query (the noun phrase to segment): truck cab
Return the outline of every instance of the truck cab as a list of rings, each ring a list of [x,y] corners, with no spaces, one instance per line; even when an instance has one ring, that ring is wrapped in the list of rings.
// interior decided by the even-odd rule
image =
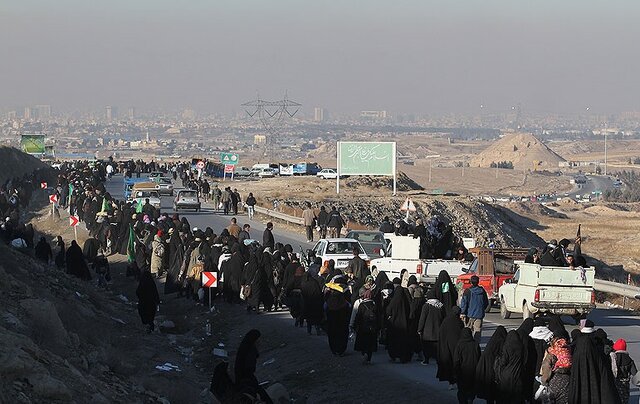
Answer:
[[[523,260],[527,252],[527,248],[506,248],[500,249],[478,248],[472,248],[468,251],[473,254],[475,258],[470,267],[467,273],[458,276],[456,282],[459,289],[464,290],[471,287],[471,277],[475,275],[480,279],[479,285],[485,289],[490,303],[486,310],[489,312],[491,308],[498,300],[498,291],[505,281],[512,279],[516,270],[516,260]]]
[[[522,313],[524,318],[531,318],[535,313],[548,312],[561,315],[570,315],[577,319],[582,318],[595,308],[595,298],[594,285],[595,271],[593,267],[572,269],[565,267],[542,266],[538,264],[518,263],[518,267],[512,279],[505,282],[499,289],[499,294],[502,318],[506,319],[510,317],[511,313]]]
[[[385,233],[384,237],[387,243],[387,248],[383,257],[371,260],[370,267],[379,271],[384,271],[391,280],[394,277],[399,277],[403,269],[407,269],[410,275],[415,275],[421,282],[430,283],[434,283],[440,271],[443,270],[447,272],[454,281],[458,276],[467,272],[471,263],[456,260],[434,259],[420,259],[420,240],[411,235],[405,236],[396,235],[393,233]]]

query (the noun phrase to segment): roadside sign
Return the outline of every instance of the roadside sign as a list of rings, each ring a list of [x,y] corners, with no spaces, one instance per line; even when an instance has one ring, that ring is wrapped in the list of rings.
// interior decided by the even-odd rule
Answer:
[[[58,198],[57,194],[53,194],[49,196],[49,199],[50,203],[54,204],[58,202]]]
[[[196,165],[197,169],[202,170],[205,168],[205,162],[201,160],[202,161],[198,161]]]
[[[407,198],[403,204],[400,208],[401,211],[414,212],[417,210],[415,206],[410,198]]]
[[[70,217],[69,215],[69,223],[71,227],[75,227],[78,226],[79,222],[79,218],[76,216],[71,215]]]
[[[43,189],[46,189],[48,186],[47,182],[41,182],[40,186],[42,190]]]
[[[227,165],[237,165],[239,161],[239,157],[237,154],[233,153],[220,153],[220,155],[221,163]]]
[[[224,171],[226,173],[233,173],[234,171],[234,165],[230,164],[225,164]]]
[[[217,272],[202,272],[202,286],[205,287],[210,288],[214,288],[218,286]]]

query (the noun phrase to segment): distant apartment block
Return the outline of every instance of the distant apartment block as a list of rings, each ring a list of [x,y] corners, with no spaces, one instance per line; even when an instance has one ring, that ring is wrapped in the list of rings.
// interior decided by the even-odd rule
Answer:
[[[254,135],[254,144],[258,145],[261,144],[265,144],[266,142],[266,136],[264,135]]]
[[[387,117],[387,111],[385,110],[379,110],[377,111],[371,110],[367,111],[361,111],[360,116],[361,118],[372,119],[386,119]]]
[[[325,112],[324,108],[316,107],[314,109],[314,121],[317,122],[324,122],[325,118]]]
[[[113,106],[107,106],[105,109],[105,119],[108,121],[112,121],[116,119],[117,117],[117,107]]]

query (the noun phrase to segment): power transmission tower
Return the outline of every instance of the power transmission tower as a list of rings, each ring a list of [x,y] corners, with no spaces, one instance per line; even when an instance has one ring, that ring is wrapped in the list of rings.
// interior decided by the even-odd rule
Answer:
[[[261,99],[258,94],[257,99],[242,104],[247,114],[251,117],[257,117],[260,121],[265,131],[267,132],[265,146],[265,154],[270,155],[274,144],[277,143],[277,138],[286,118],[293,118],[299,110],[302,104],[289,100],[287,94],[285,93],[284,99],[276,101],[269,101]]]

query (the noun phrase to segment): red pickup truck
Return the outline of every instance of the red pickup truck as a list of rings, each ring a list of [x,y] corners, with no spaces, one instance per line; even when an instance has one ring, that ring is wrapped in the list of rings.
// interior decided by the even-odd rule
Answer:
[[[481,248],[480,247],[469,249],[475,258],[467,273],[457,276],[456,282],[458,289],[463,291],[471,286],[470,278],[474,275],[478,276],[480,280],[480,286],[484,288],[487,293],[490,303],[487,309],[488,313],[497,300],[498,290],[505,280],[513,278],[515,271],[514,260],[524,260],[528,250],[527,248],[507,248],[497,249]]]

